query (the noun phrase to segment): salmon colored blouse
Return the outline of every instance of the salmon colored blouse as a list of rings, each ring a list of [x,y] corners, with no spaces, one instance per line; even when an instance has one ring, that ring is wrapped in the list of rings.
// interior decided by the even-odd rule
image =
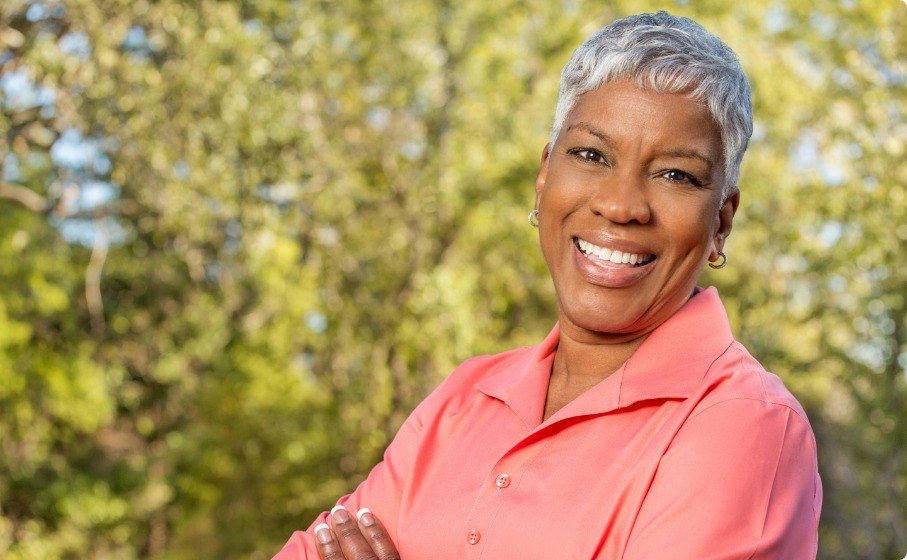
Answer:
[[[399,431],[382,461],[353,493],[339,500],[352,512],[369,507],[384,524],[404,560],[451,559],[530,560],[575,559],[674,560],[745,559],[815,559],[817,552],[817,529],[822,497],[814,437],[803,409],[775,375],[768,373],[733,337],[716,289],[710,288],[694,295],[674,316],[656,329],[622,367],[542,423],[548,380],[558,340],[557,326],[540,345],[467,360],[418,406]],[[327,519],[323,513],[306,532],[296,532],[274,560],[318,559],[312,528]]]

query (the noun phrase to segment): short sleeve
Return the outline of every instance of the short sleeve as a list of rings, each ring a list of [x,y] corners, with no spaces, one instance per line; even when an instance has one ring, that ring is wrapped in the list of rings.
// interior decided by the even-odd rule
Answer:
[[[774,559],[797,560],[815,559],[817,552],[818,513],[821,507],[822,491],[817,469],[815,440],[807,420],[800,412],[785,405],[747,398],[736,398],[713,404],[690,417],[662,458],[633,528],[624,556],[625,560],[641,560],[668,556],[681,560],[747,560]]]

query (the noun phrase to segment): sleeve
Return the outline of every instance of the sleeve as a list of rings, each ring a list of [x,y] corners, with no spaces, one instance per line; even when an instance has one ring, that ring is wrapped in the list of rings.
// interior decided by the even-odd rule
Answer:
[[[737,398],[714,404],[691,417],[680,430],[660,462],[629,538],[623,560],[640,560],[670,556],[679,560],[811,560],[816,558],[818,522],[822,493],[817,467],[815,439],[807,420],[801,413],[785,405],[755,399]]]
[[[337,503],[342,504],[354,515],[361,507],[368,507],[381,521],[392,538],[397,534],[396,526],[404,484],[409,478],[414,466],[421,432],[419,418],[420,411],[428,404],[424,401],[404,423],[385,452],[383,461],[376,465],[365,480],[350,494],[341,498]],[[306,531],[296,531],[278,554],[271,560],[319,560],[314,533],[314,527],[326,521],[329,512],[322,512]]]

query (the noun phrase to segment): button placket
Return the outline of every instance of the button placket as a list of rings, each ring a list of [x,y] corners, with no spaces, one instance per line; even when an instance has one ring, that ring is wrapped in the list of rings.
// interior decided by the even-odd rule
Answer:
[[[497,535],[495,525],[502,523],[507,511],[507,505],[510,500],[510,492],[514,491],[515,478],[519,481],[528,464],[529,466],[543,450],[546,443],[518,449],[510,449],[499,458],[487,474],[477,495],[471,511],[462,528],[465,533],[465,548],[462,553],[462,559],[477,559],[492,542],[496,542],[493,536]]]

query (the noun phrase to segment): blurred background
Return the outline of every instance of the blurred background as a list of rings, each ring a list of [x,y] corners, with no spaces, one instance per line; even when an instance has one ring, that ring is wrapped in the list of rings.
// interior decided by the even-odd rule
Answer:
[[[4,0],[0,6],[0,556],[8,559],[269,558],[285,540],[364,477],[411,408],[459,362],[470,356],[538,342],[554,323],[554,297],[527,215],[534,202],[533,180],[552,119],[559,71],[575,47],[596,28],[626,14],[661,9],[692,17],[724,39],[739,55],[754,87],[756,128],[741,177],[742,203],[728,247],[729,267],[707,273],[702,282],[719,286],[738,336],[768,368],[780,374],[807,409],[817,435],[825,494],[819,558],[899,560],[907,551],[907,264],[907,121],[907,6],[900,0],[633,1],[537,0],[332,1]]]

